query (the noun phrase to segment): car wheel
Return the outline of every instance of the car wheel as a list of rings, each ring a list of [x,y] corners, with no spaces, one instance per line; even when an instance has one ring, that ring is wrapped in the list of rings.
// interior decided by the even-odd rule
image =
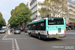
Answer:
[[[15,32],[14,34],[16,34]]]
[[[28,33],[30,37],[31,35],[32,37],[31,33]]]
[[[19,34],[21,34],[20,32]]]

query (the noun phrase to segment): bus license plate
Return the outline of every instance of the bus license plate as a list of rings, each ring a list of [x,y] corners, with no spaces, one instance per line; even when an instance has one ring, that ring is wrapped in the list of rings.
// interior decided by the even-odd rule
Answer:
[[[55,36],[55,38],[59,38],[59,36]]]

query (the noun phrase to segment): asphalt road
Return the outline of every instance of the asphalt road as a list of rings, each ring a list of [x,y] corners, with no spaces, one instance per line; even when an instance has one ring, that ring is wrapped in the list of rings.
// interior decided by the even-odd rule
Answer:
[[[13,34],[12,31],[9,35],[8,32],[4,33],[5,34],[0,34],[0,50],[75,50],[75,31],[71,30],[72,31],[67,31],[66,36],[65,38],[53,39],[39,40],[39,39],[35,37],[31,37],[26,33],[22,32],[21,34]]]

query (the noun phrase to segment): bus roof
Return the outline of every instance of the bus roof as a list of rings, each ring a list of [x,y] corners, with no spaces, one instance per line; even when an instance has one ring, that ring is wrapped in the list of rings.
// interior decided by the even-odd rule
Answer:
[[[62,17],[47,17],[50,18],[64,18]]]
[[[32,22],[27,25],[32,24],[44,21],[45,20],[40,20],[38,21]]]
[[[44,21],[46,19],[58,18],[61,19],[59,18],[64,18],[62,17],[47,17],[49,18],[44,18],[40,20],[36,20],[28,24],[28,25],[31,24],[32,24]]]

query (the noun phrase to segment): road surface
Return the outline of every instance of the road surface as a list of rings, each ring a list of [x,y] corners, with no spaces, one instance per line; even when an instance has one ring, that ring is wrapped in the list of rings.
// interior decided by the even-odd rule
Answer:
[[[42,40],[44,39],[40,40],[38,38],[34,37],[30,37],[27,33],[23,32],[20,33],[22,34],[13,34],[13,32],[9,32],[11,33],[9,35],[8,32],[1,34],[0,35],[0,50],[75,50],[75,31],[71,30],[72,31],[67,31],[66,36],[65,38],[54,39],[50,39]]]

